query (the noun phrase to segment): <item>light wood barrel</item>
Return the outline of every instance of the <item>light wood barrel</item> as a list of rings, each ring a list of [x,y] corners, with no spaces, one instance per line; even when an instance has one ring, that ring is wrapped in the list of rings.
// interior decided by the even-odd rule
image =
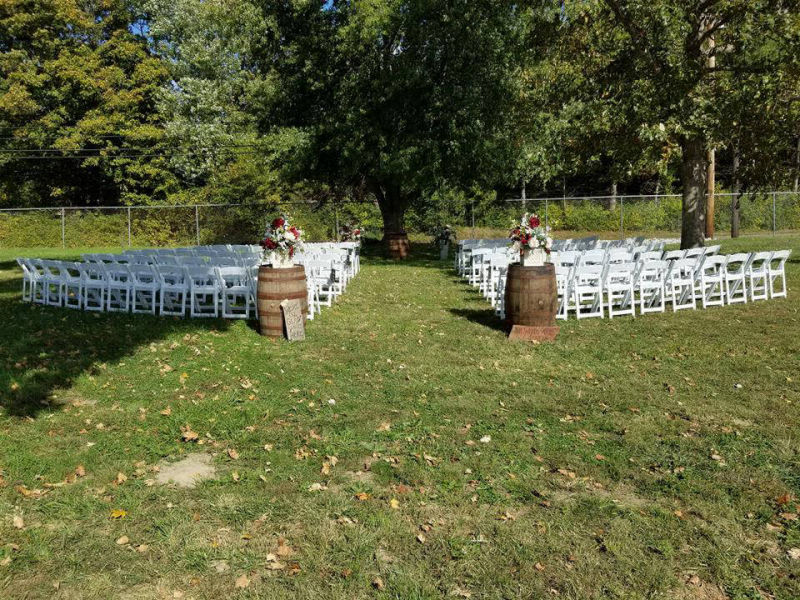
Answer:
[[[259,267],[257,294],[257,303],[259,318],[259,326],[261,335],[277,338],[285,336],[285,328],[283,316],[280,304],[285,299],[296,299],[301,301],[302,311],[305,320],[308,313],[307,291],[305,271],[303,265],[296,265],[290,268],[275,268],[268,266]]]
[[[404,259],[408,257],[410,250],[410,245],[408,237],[404,231],[400,233],[387,233],[384,237],[387,245],[389,257],[393,259]]]
[[[508,269],[505,291],[505,309],[506,321],[509,326],[518,325],[541,327],[554,326],[558,305],[557,289],[554,264],[548,264],[538,267],[524,267],[519,264],[511,264]]]

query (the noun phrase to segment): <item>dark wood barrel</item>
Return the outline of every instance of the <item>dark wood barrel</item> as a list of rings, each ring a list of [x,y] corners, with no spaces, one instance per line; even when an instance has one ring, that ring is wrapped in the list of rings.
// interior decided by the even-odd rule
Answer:
[[[517,325],[541,327],[554,326],[558,303],[555,269],[553,263],[538,267],[524,267],[519,264],[511,264],[508,269],[505,291],[505,311],[506,321],[509,326]]]
[[[410,245],[407,233],[403,232],[401,233],[387,233],[384,237],[387,245],[389,257],[395,259],[405,259],[409,255],[410,249]]]
[[[280,302],[286,299],[296,299],[301,301],[303,317],[307,317],[308,312],[307,291],[305,271],[303,265],[296,265],[290,268],[275,268],[263,265],[259,268],[257,292],[257,302],[260,330],[261,335],[277,338],[285,336],[285,327]]]

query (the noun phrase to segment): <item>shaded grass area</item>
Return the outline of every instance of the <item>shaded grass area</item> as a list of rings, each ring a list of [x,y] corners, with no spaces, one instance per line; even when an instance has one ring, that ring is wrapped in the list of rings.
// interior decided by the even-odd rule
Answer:
[[[800,563],[787,553],[800,545],[798,427],[800,238],[783,237],[778,245],[796,250],[789,271],[790,298],[748,305],[642,317],[564,322],[558,342],[548,345],[509,344],[488,306],[424,245],[415,246],[413,260],[396,265],[369,248],[361,273],[338,304],[308,324],[306,343],[290,344],[261,338],[243,322],[165,319],[143,315],[91,314],[21,304],[13,250],[0,253],[0,584],[0,596],[11,598],[189,598],[440,598],[795,598],[800,596]],[[155,484],[157,464],[194,453],[211,453],[218,477],[189,490]],[[771,237],[725,242],[725,251],[777,248]],[[267,559],[281,548],[280,567]],[[182,441],[187,429],[197,434],[197,441]]]

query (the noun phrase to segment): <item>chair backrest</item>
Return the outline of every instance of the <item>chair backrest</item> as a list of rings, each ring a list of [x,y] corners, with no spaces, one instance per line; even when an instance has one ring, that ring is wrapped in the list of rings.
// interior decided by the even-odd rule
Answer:
[[[662,252],[658,250],[651,250],[642,252],[639,256],[639,260],[643,262],[660,261],[662,256]]]
[[[129,271],[135,284],[150,284],[158,280],[158,276],[153,266],[145,264],[133,264],[129,266]]]
[[[705,256],[701,269],[702,273],[707,276],[711,275],[715,275],[723,271],[729,258],[725,255],[711,255],[709,256]]]
[[[750,260],[751,254],[747,253],[735,253],[737,254],[728,255],[728,260],[725,267],[727,274],[738,274],[743,272],[747,267]]]
[[[770,258],[769,263],[769,268],[774,271],[776,270],[779,271],[784,269],[785,264],[791,255],[792,251],[790,250],[782,250],[773,252]]]
[[[686,254],[686,250],[670,250],[672,251],[667,251],[663,253],[662,260],[672,261],[670,260],[679,260],[684,258]]]
[[[607,258],[607,263],[628,263],[633,262],[634,256],[632,252],[624,248],[616,248],[608,251]]]
[[[179,286],[185,284],[187,275],[184,268],[175,266],[165,265],[160,265],[155,268],[162,285]]]
[[[217,273],[221,287],[239,287],[248,285],[249,276],[246,267],[230,266],[216,267]]]
[[[218,283],[217,269],[214,267],[188,266],[185,270],[191,285],[205,287],[217,287]]]
[[[706,247],[697,247],[695,248],[690,248],[685,251],[684,258],[695,258],[700,256],[704,256],[706,253]]]
[[[707,246],[706,249],[706,253],[705,251],[706,256],[718,254],[721,248],[721,245],[713,245],[711,246]]]
[[[657,259],[655,260],[646,260],[641,262],[640,265],[638,275],[640,281],[655,281],[662,282],[669,272],[672,264],[670,261]]]
[[[106,276],[109,281],[120,282],[127,282],[131,281],[131,274],[127,265],[119,263],[109,263],[109,264],[102,265],[106,272]]]
[[[588,250],[582,254],[580,264],[583,265],[601,265],[605,264],[607,256],[606,250],[602,249],[597,249],[593,250]]]
[[[748,271],[764,271],[772,258],[773,252],[765,251],[752,253],[748,267]]]
[[[87,283],[92,282],[101,282],[105,283],[107,279],[106,271],[101,264],[88,262],[80,263],[79,264],[80,271],[82,280]]]
[[[625,262],[609,263],[606,268],[606,281],[624,282],[627,283],[632,282],[637,271],[637,264],[632,261]]]

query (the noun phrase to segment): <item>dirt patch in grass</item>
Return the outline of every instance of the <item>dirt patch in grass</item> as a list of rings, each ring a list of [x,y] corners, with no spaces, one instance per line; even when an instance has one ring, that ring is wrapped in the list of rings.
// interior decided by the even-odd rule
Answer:
[[[198,453],[187,456],[178,462],[170,463],[163,463],[159,464],[160,471],[157,476],[157,481],[162,484],[167,484],[171,483],[180,487],[191,488],[201,481],[214,478],[216,474],[216,468],[211,464],[212,458],[207,454]]]

